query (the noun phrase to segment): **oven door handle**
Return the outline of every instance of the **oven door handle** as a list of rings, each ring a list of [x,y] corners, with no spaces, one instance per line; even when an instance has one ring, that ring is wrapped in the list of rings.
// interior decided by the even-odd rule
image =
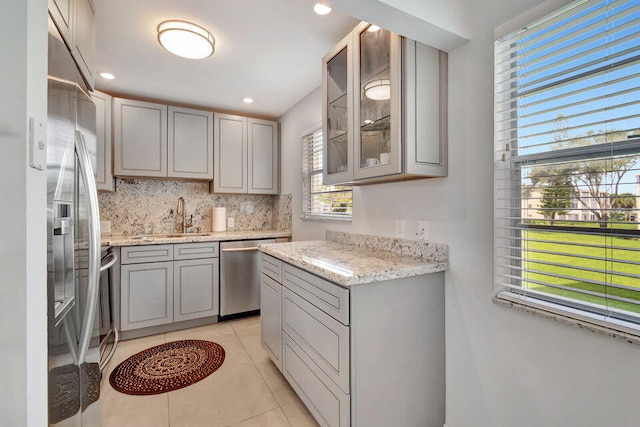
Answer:
[[[116,263],[118,259],[116,254],[114,253],[110,253],[107,257],[106,259],[108,260],[105,264],[101,265],[100,270],[101,273],[110,268]]]

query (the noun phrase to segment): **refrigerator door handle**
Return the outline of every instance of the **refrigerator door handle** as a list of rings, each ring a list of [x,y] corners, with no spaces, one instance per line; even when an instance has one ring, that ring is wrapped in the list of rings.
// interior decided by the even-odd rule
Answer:
[[[87,201],[89,237],[88,289],[87,296],[80,334],[78,357],[78,364],[84,364],[92,335],[93,323],[98,299],[100,268],[100,233],[99,212],[96,183],[91,164],[90,157],[83,135],[80,131],[75,131],[75,147],[78,158],[79,168],[83,179]]]

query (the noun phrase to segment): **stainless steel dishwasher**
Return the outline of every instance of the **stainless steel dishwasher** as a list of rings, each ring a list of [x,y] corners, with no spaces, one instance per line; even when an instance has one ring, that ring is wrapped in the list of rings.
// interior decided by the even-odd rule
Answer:
[[[220,318],[235,315],[257,313],[260,307],[260,276],[258,244],[267,243],[275,243],[276,239],[253,240],[224,242],[220,243]]]

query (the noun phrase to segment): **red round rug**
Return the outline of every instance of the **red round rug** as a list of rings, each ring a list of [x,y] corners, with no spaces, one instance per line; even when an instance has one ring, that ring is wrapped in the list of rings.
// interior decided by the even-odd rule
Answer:
[[[181,340],[155,346],[140,352],[130,357],[120,364],[112,371],[109,380],[114,389],[126,394],[135,395],[150,395],[164,393],[186,387],[205,378],[217,370],[223,363],[225,356],[225,352],[222,346],[214,342],[202,340]]]

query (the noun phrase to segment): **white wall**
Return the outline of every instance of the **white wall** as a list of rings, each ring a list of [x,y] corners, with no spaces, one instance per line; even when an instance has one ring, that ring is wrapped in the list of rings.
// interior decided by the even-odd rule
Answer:
[[[334,222],[301,220],[301,207],[302,157],[301,139],[303,132],[315,125],[320,123],[322,119],[321,102],[321,88],[317,88],[279,119],[281,126],[281,194],[292,194],[292,234],[294,240],[309,240],[324,239],[324,234],[328,224],[333,224],[332,230],[348,231],[351,227],[350,223],[346,224],[342,223],[335,226]]]
[[[0,9],[0,60],[2,101],[0,105],[0,221],[0,376],[2,383],[0,390],[0,426],[41,426],[47,424],[46,247],[46,185],[45,172],[27,167],[27,117],[32,116],[46,124],[47,20],[47,0],[3,0]]]
[[[320,118],[320,96],[316,91],[287,113],[282,119],[283,177],[287,177],[286,189],[294,194],[293,236],[295,240],[321,237],[325,229],[345,229],[355,232],[393,236],[395,218],[407,218],[407,235],[415,233],[416,219],[431,220],[431,241],[449,244],[450,268],[446,275],[446,387],[447,423],[449,427],[520,427],[565,426],[569,427],[636,426],[640,425],[640,346],[578,329],[493,304],[493,230],[493,50],[494,28],[541,2],[536,0],[467,0],[469,14],[475,18],[470,29],[472,41],[451,51],[449,57],[449,174],[447,178],[367,186],[354,189],[354,224],[345,227],[299,220],[300,166],[299,132]]]

